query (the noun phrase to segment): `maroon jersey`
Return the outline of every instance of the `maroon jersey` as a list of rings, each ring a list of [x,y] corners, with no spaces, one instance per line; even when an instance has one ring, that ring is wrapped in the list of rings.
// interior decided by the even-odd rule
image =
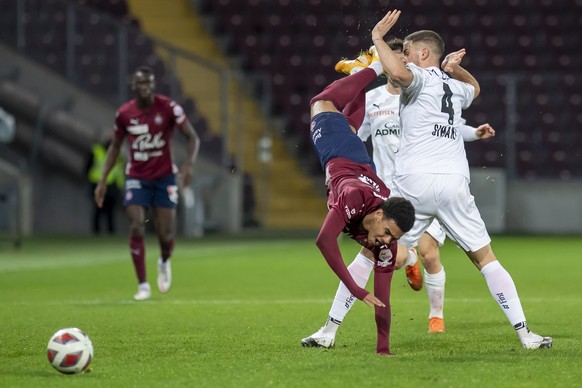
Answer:
[[[377,247],[372,244],[368,245],[367,239],[368,234],[362,225],[363,218],[377,209],[380,204],[389,197],[390,191],[368,164],[360,164],[344,158],[336,158],[327,163],[326,172],[328,179],[328,208],[336,210],[341,216],[345,224],[343,231],[352,239],[374,252],[379,267],[392,267],[394,263],[392,257],[396,258],[396,250],[397,242],[393,241],[389,246],[384,245]]]
[[[183,124],[187,119],[181,106],[164,95],[155,95],[153,103],[145,109],[139,109],[134,98],[122,105],[116,113],[114,136],[121,138],[127,137],[128,141],[129,155],[126,171],[128,177],[140,179],[154,179],[170,175],[176,172],[172,159],[170,144],[175,126]]]

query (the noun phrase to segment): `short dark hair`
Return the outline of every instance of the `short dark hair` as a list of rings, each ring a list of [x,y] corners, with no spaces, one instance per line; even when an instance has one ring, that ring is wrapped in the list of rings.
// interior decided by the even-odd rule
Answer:
[[[413,227],[415,219],[415,209],[410,201],[401,197],[391,197],[383,202],[380,207],[383,211],[384,217],[388,219],[393,219],[404,234],[406,233]]]
[[[445,46],[443,41],[440,35],[434,31],[430,30],[421,30],[416,32],[412,33],[405,37],[404,42],[409,41],[413,43],[419,42],[423,42],[430,45],[435,49],[435,53],[439,55],[439,58],[444,54]]]
[[[394,51],[403,51],[403,40],[398,38],[393,38],[389,40],[388,39],[387,43],[390,48]]]
[[[155,75],[151,67],[147,66],[141,66],[137,68],[134,73],[134,76],[138,74],[136,73],[141,73],[147,76],[152,76],[147,78],[150,78],[155,79]]]

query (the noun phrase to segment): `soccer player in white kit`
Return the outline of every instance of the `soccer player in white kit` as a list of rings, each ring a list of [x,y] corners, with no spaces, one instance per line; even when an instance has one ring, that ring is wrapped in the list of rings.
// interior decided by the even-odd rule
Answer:
[[[469,189],[469,169],[462,138],[459,133],[461,122],[461,109],[467,109],[480,92],[480,85],[471,74],[459,65],[465,53],[463,49],[448,55],[442,63],[443,70],[439,69],[440,59],[444,52],[444,44],[440,36],[433,31],[423,30],[408,35],[404,40],[405,65],[384,41],[384,37],[396,23],[401,11],[395,10],[387,13],[372,31],[372,40],[387,76],[401,86],[400,108],[401,128],[401,142],[395,161],[394,190],[396,194],[409,199],[416,209],[416,220],[412,229],[399,241],[405,245],[414,247],[435,217],[449,235],[465,252],[484,277],[491,294],[499,305],[514,329],[524,348],[531,349],[552,347],[552,338],[538,335],[529,330],[513,279],[496,258],[490,244],[491,240]]]
[[[385,182],[388,187],[393,187],[393,178],[395,167],[395,158],[400,146],[400,86],[388,80],[386,84],[371,90],[366,95],[366,114],[362,125],[358,131],[358,136],[364,141],[371,137],[373,152],[373,158],[377,171],[378,176]],[[446,274],[440,260],[439,247],[443,245],[447,235],[435,217],[418,241],[418,255],[424,267],[424,275],[430,308],[428,318],[428,333],[439,333],[445,331],[443,309]],[[487,139],[495,135],[494,129],[487,123],[483,124],[476,128],[465,124],[463,119],[463,123],[459,128],[459,132],[464,141],[468,142],[480,139]],[[387,42],[392,51],[399,57],[403,59],[403,43],[401,39],[392,39]],[[407,256],[402,257],[399,253],[395,268],[399,268],[404,264],[398,261],[406,260]],[[406,252],[403,246],[398,252]],[[370,55],[376,54],[372,48]]]

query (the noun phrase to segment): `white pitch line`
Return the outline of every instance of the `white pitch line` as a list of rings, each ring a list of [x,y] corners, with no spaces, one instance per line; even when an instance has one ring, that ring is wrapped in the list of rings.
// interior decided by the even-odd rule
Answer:
[[[251,299],[247,300],[237,299],[188,300],[173,300],[169,299],[163,300],[158,300],[154,299],[150,300],[137,302],[129,299],[123,300],[81,300],[39,301],[38,303],[26,301],[0,301],[0,305],[20,305],[24,306],[41,304],[44,305],[60,305],[64,304],[75,305],[118,305],[159,304],[182,305],[292,305],[315,304],[331,304],[331,298],[312,298],[308,299],[283,299],[263,300]],[[492,298],[453,298],[445,298],[445,303],[457,303],[461,304],[472,303],[493,303]],[[521,301],[528,303],[547,303],[554,300],[550,298],[529,298]],[[405,298],[399,298],[398,301],[393,301],[391,305],[411,303],[418,303],[419,299]],[[561,302],[572,302],[578,304],[582,302],[575,298],[569,298]]]

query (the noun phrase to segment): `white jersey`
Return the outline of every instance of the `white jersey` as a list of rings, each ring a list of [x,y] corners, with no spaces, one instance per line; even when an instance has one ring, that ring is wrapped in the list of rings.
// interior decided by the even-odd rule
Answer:
[[[394,172],[394,167],[395,154],[398,150],[400,143],[400,136],[401,130],[399,113],[400,95],[391,94],[387,89],[385,84],[366,92],[366,98],[365,117],[361,126],[358,130],[358,136],[364,141],[371,137],[373,149],[373,160],[376,167],[377,174],[389,188],[392,188],[392,179]]]
[[[439,174],[461,174],[470,180],[469,169],[462,137],[459,131],[462,124],[461,111],[469,107],[473,99],[475,89],[472,85],[452,79],[445,73],[437,67],[431,67],[424,69],[410,63],[406,66],[412,71],[414,76],[411,85],[402,88],[400,114],[402,131],[400,148],[396,155],[395,167],[397,176],[412,174],[434,173]]]

